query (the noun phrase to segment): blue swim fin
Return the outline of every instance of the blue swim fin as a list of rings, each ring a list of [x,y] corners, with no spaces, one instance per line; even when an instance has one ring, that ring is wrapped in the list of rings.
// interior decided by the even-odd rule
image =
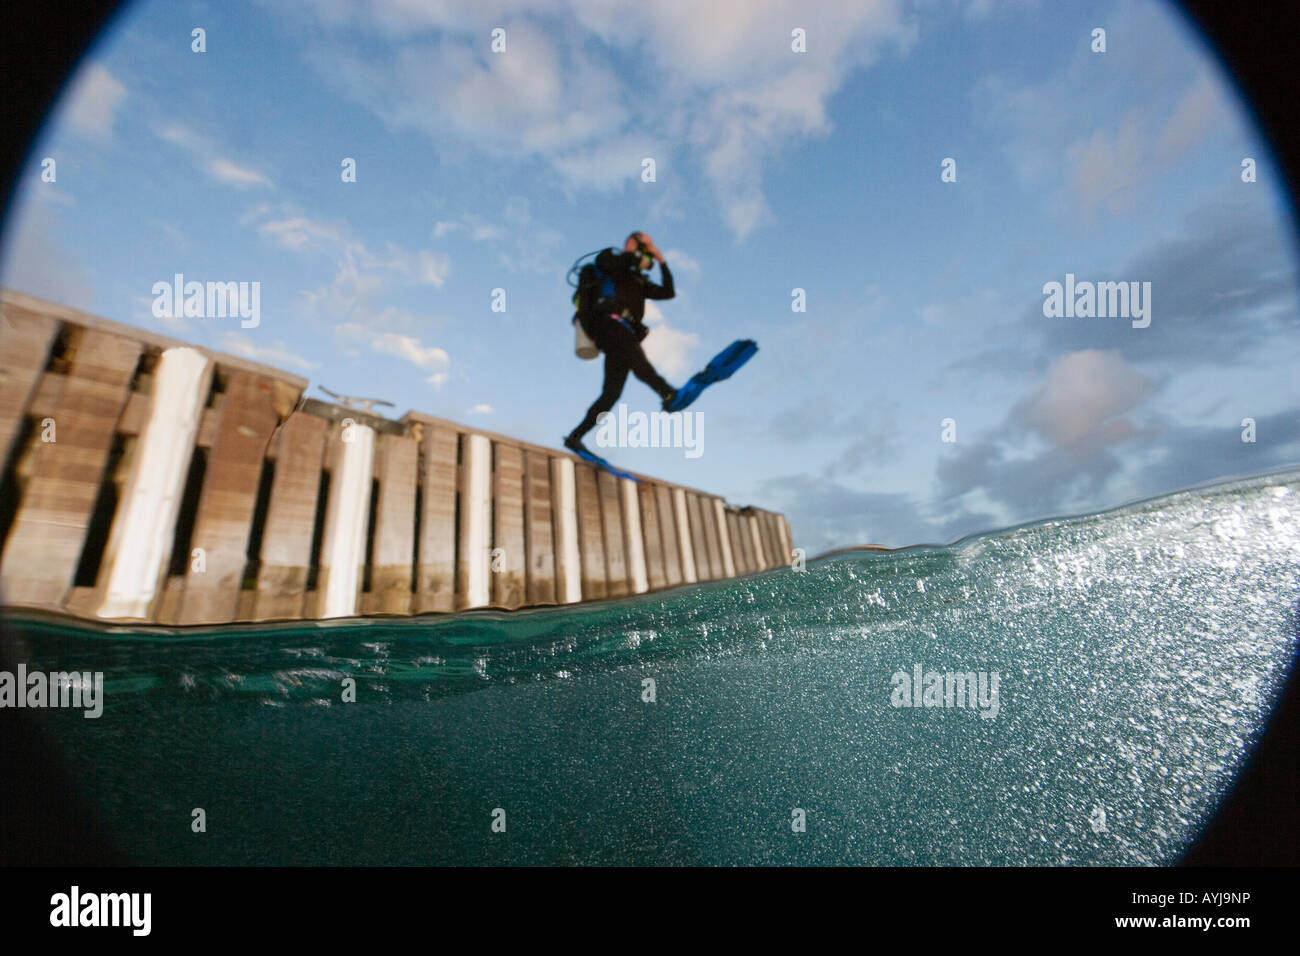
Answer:
[[[592,453],[583,446],[579,449],[573,449],[573,453],[581,458],[614,475],[621,478],[627,478],[640,484],[640,479],[633,475],[615,468],[605,459]]]
[[[692,377],[678,392],[671,402],[666,405],[665,409],[670,412],[682,410],[694,402],[707,386],[729,377],[749,360],[759,350],[754,340],[744,339],[733,342],[716,355],[701,372]]]

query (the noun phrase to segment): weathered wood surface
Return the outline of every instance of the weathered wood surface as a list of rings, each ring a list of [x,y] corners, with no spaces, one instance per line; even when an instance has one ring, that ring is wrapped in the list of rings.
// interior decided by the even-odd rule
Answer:
[[[142,348],[139,342],[94,330],[81,330],[76,334],[69,366],[49,427],[54,440],[46,441],[43,433],[34,447],[31,468],[0,562],[0,589],[8,603],[59,606],[73,583],[115,436],[115,424],[127,400],[132,379]]]
[[[58,323],[49,317],[9,303],[2,303],[0,307],[0,468],[9,458],[13,443],[21,431],[24,414],[40,380],[58,329]]]
[[[623,529],[623,522],[618,487],[619,478],[602,469],[597,472],[598,489],[603,530],[607,588],[607,594],[611,597],[623,596],[630,593],[630,587]]]
[[[579,526],[582,573],[582,600],[602,599],[608,596],[605,559],[605,550],[600,501],[595,467],[583,461],[575,466],[576,488],[576,507]]]
[[[279,421],[272,399],[271,383],[263,377],[235,369],[229,373],[216,434],[209,456],[191,539],[191,549],[202,549],[205,567],[198,573],[190,562],[176,625],[223,623],[237,619],[239,597],[248,560],[247,548],[268,445]]]
[[[525,602],[525,577],[527,566],[527,556],[525,547],[524,498],[524,462],[522,450],[516,446],[496,442],[493,484],[494,506],[494,533],[492,563],[493,605],[513,609],[520,607]]]
[[[551,457],[528,449],[524,454],[524,490],[526,541],[526,590],[525,603],[532,605],[556,603],[555,556],[556,549],[553,530],[551,482],[550,477]]]
[[[378,491],[368,603],[370,611],[389,614],[408,614],[411,609],[419,445],[413,437],[385,434],[380,436],[378,455]]]
[[[316,417],[295,412],[279,430],[274,447],[274,473],[263,536],[255,604],[252,617],[257,620],[296,619],[304,616],[304,601],[311,563],[311,549],[314,533],[327,428],[327,422]]]
[[[414,601],[416,613],[451,612],[455,606],[457,532],[456,527],[458,466],[457,461],[458,435],[456,431],[427,423],[423,428],[422,451],[423,473],[417,587]]]

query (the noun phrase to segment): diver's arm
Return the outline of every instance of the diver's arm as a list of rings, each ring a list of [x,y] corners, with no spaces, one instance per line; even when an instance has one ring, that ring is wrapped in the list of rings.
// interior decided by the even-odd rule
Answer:
[[[664,260],[660,259],[659,264],[662,277],[662,285],[657,285],[649,281],[645,281],[645,295],[647,299],[655,299],[659,300],[670,299],[675,296],[675,291],[672,274]]]

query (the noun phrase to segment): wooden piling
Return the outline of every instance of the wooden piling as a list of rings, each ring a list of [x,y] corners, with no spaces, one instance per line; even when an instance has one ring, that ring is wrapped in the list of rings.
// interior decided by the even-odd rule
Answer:
[[[295,411],[279,430],[274,447],[274,473],[262,543],[256,595],[252,617],[256,620],[292,620],[304,617],[304,600],[311,567],[311,557],[327,428],[326,420]]]
[[[115,424],[127,400],[132,378],[142,350],[140,342],[97,330],[81,329],[72,336],[71,357],[49,424],[42,423],[42,432],[49,431],[35,447],[30,473],[0,560],[0,590],[10,604],[60,607],[74,581],[116,433]]]
[[[271,381],[241,370],[229,370],[223,400],[199,499],[190,548],[203,551],[202,571],[196,571],[194,562],[188,563],[184,591],[174,623],[183,625],[220,623],[238,619],[238,603],[248,559],[247,547],[269,442],[279,422],[272,400]]]
[[[415,551],[416,506],[419,450],[417,441],[413,437],[384,433],[379,438],[377,461],[378,495],[376,510],[369,592],[366,603],[366,611],[390,614],[409,614],[412,603],[413,558]]]
[[[495,465],[493,477],[494,517],[494,535],[492,557],[492,604],[514,610],[525,602],[525,577],[527,566],[527,556],[525,548],[523,453],[518,446],[497,442],[495,446]]]

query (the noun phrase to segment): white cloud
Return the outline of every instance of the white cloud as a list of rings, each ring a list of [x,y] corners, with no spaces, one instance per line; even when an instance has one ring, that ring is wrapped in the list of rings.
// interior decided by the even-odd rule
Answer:
[[[268,344],[258,344],[245,334],[228,330],[222,337],[220,347],[228,353],[251,360],[277,366],[289,366],[309,371],[319,368],[319,364],[311,361],[291,350],[283,341],[277,340]]]
[[[1156,146],[1156,154],[1166,163],[1171,162],[1187,149],[1207,136],[1229,114],[1223,98],[1221,88],[1214,83],[1208,72],[1202,72],[1185,93],[1164,125]]]
[[[422,369],[431,370],[445,369],[449,364],[448,354],[442,348],[422,346],[416,338],[392,333],[382,333],[375,338],[372,344],[373,349],[398,356]]]
[[[1086,438],[1100,438],[1107,442],[1129,437],[1136,432],[1131,425],[1116,418],[1140,404],[1153,390],[1153,382],[1136,370],[1117,352],[1085,350],[1066,354],[1051,368],[1045,381],[1019,407],[1014,417],[1054,444],[1060,446],[1072,445]]]
[[[693,366],[693,357],[700,343],[699,334],[692,332],[684,332],[669,326],[654,301],[647,301],[644,320],[650,331],[642,344],[647,357],[662,376],[678,386],[682,384],[681,379],[697,370]]]
[[[480,403],[469,409],[469,414],[490,414],[493,410],[491,405],[484,403]]]
[[[434,229],[435,239],[462,230],[471,241],[503,245],[497,261],[508,271],[530,271],[548,273],[554,270],[556,258],[566,239],[559,231],[536,220],[532,214],[530,201],[524,196],[515,195],[508,198],[499,214],[494,219],[475,213],[465,213],[455,220],[438,221]],[[445,257],[430,253],[430,260],[423,265],[431,276],[445,276],[449,265]]]
[[[767,161],[803,138],[828,134],[827,104],[853,71],[871,64],[886,43],[904,48],[915,40],[916,24],[906,21],[900,0],[839,0],[809,5],[793,0],[666,0],[634,5],[612,5],[603,0],[539,0],[522,12],[518,4],[489,0],[464,7],[407,0],[375,0],[365,5],[319,0],[303,7],[284,7],[285,16],[312,15],[328,41],[307,54],[324,76],[394,129],[416,129],[438,148],[513,163],[542,163],[557,173],[563,189],[639,188],[640,160],[648,154],[665,172],[677,161],[699,165],[714,193],[721,216],[739,240],[771,217],[761,181]],[[487,53],[486,36],[495,25],[506,28],[507,52]],[[367,34],[389,47],[382,56],[360,53],[358,37]],[[790,51],[792,23],[807,30],[809,53]]]
[[[241,166],[224,157],[215,157],[207,163],[207,172],[218,181],[241,189],[270,186],[270,180],[263,175],[246,167]]]
[[[1162,124],[1154,122],[1151,114],[1159,112],[1150,106],[1126,110],[1113,129],[1100,125],[1088,136],[1071,143],[1066,150],[1074,196],[1087,218],[1103,205],[1112,215],[1133,212],[1144,187],[1163,174],[1186,152],[1207,136],[1227,115],[1220,92],[1207,73],[1201,72],[1185,91]]]
[[[111,135],[118,111],[126,95],[126,87],[106,69],[97,63],[90,63],[80,69],[65,101],[62,116],[75,132],[83,136],[96,139],[108,139]]]
[[[264,188],[272,186],[271,180],[262,174],[225,156],[221,155],[215,144],[207,137],[181,124],[173,123],[155,129],[155,134],[161,139],[189,153],[196,167],[217,182],[239,189]]]
[[[986,76],[971,89],[975,115],[989,126],[988,133],[1004,141],[1008,161],[1025,182],[1053,192],[1061,213],[1091,222],[1101,209],[1115,216],[1134,213],[1189,150],[1211,137],[1220,142],[1229,138],[1234,120],[1224,101],[1225,84],[1201,64],[1202,52],[1192,46],[1160,4],[1120,5],[1106,24],[1111,37],[1144,37],[1143,44],[1115,44],[1105,55],[1105,83],[1098,82],[1098,58],[1083,41],[1055,72],[1026,86],[998,75]],[[1067,188],[1059,190],[1064,153]]]
[[[257,232],[294,251],[320,253],[338,257],[339,267],[336,284],[349,288],[355,295],[378,291],[382,283],[382,275],[395,276],[413,284],[442,288],[450,271],[449,255],[431,250],[409,250],[395,242],[387,241],[382,252],[373,252],[361,241],[353,237],[346,225],[323,222],[300,214],[290,205],[259,204],[240,220],[246,225],[256,224]]]
[[[304,255],[323,257],[334,263],[334,274],[328,283],[298,291],[299,310],[306,318],[379,332],[407,333],[428,326],[428,319],[383,301],[385,297],[406,288],[428,286],[443,288],[451,269],[450,256],[429,249],[412,250],[388,240],[382,250],[373,250],[354,236],[346,222],[327,222],[304,215],[299,209],[288,203],[259,203],[248,209],[240,218],[240,223],[282,247]],[[343,354],[356,355],[355,350],[345,341],[336,343]]]
[[[1098,128],[1085,140],[1079,140],[1067,147],[1066,156],[1071,166],[1070,179],[1077,200],[1087,216],[1104,203],[1113,214],[1132,210],[1132,191],[1145,177],[1145,120],[1140,111],[1131,110],[1124,115],[1115,130]]]
[[[368,340],[373,351],[394,356],[432,374],[425,381],[435,386],[441,386],[447,380],[450,360],[447,352],[440,347],[423,345],[417,337],[389,331],[379,331],[372,327],[355,322],[344,322],[335,327],[336,336],[346,341],[362,342]]]
[[[701,274],[701,268],[699,262],[682,250],[676,248],[667,250],[660,250],[674,272],[685,272],[697,277]]]
[[[267,221],[258,226],[259,233],[271,237],[288,249],[302,250],[315,243],[335,244],[341,242],[342,236],[337,228],[302,216],[294,216],[286,218]]]
[[[446,254],[438,253],[428,250],[410,251],[389,240],[382,255],[373,257],[371,261],[376,268],[398,274],[410,282],[430,285],[441,288],[444,284],[450,270],[450,259]],[[357,245],[361,252],[369,255],[359,243]]]

